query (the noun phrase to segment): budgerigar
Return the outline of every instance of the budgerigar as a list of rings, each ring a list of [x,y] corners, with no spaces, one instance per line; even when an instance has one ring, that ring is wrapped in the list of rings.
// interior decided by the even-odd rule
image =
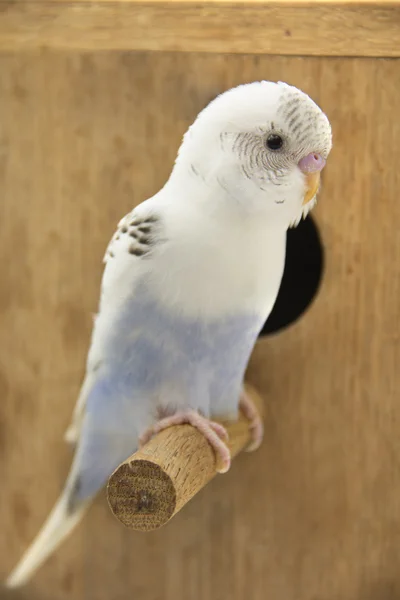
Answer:
[[[38,536],[6,583],[12,588],[24,583],[80,520],[94,496],[104,485],[115,468],[153,435],[172,424],[190,423],[202,432],[215,450],[218,471],[228,471],[230,460],[224,428],[209,419],[218,416],[236,418],[240,405],[252,421],[253,447],[259,446],[263,428],[251,403],[243,390],[244,373],[255,341],[277,298],[284,267],[287,228],[297,225],[315,204],[321,172],[331,149],[331,127],[325,114],[305,93],[284,83],[264,81],[238,86],[218,96],[199,115],[185,135],[169,180],[156,195],[142,203],[122,219],[107,249],[98,314],[95,318],[86,375],[67,437],[76,444],[75,457],[63,493]]]

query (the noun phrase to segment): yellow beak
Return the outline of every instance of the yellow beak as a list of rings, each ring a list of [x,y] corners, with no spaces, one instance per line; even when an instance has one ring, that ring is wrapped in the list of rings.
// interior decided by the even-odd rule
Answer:
[[[314,172],[306,175],[306,191],[303,202],[303,206],[306,204],[314,197],[318,190],[320,182],[320,172]]]

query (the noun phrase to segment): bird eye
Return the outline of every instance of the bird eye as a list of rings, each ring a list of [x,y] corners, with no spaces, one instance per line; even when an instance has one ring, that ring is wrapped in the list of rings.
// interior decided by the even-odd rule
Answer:
[[[274,150],[279,150],[283,145],[283,140],[281,136],[277,134],[270,134],[267,139],[266,142],[267,147],[271,150],[276,151]]]

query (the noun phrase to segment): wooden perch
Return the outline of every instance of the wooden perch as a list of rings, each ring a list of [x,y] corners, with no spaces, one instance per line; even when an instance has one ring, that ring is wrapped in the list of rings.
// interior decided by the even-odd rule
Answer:
[[[147,531],[157,529],[166,523],[198,492],[216,475],[216,460],[214,452],[208,442],[200,432],[190,425],[185,424],[171,427],[159,433],[153,438],[139,451],[134,454],[119,466],[109,479],[107,493],[109,505],[116,518],[126,526],[139,531]],[[220,421],[227,429],[229,436],[229,446],[232,458],[247,447],[250,441],[249,423],[241,413],[237,422]],[[253,388],[246,386],[247,393],[251,396],[261,416],[263,414],[261,398]]]

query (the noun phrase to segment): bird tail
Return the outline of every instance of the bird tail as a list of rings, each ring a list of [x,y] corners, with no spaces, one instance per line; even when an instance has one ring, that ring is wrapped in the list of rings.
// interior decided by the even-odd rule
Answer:
[[[71,509],[70,502],[70,494],[67,486],[32,544],[25,553],[19,563],[6,580],[5,585],[9,588],[15,588],[25,584],[34,573],[48,558],[71,532],[81,519],[88,508],[89,502],[87,502]]]

